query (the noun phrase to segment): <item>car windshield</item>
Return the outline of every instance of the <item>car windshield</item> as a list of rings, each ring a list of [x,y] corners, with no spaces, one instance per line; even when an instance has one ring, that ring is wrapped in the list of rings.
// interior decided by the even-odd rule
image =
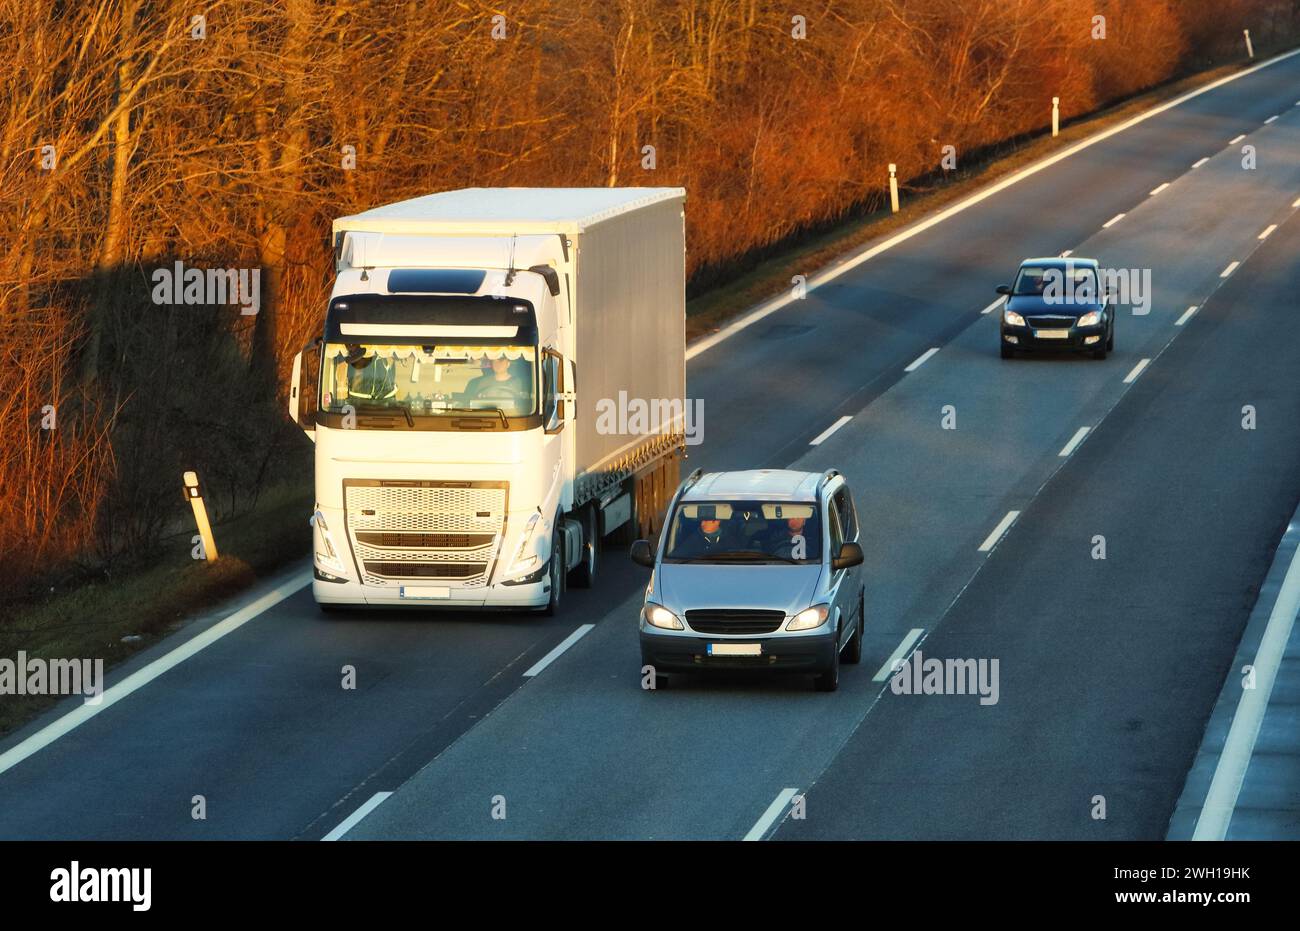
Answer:
[[[442,343],[435,345],[330,343],[325,346],[321,378],[320,410],[330,413],[363,413],[378,407],[414,416],[472,416],[478,411],[510,417],[537,413],[536,348],[525,345],[488,346]]]
[[[1086,290],[1093,295],[1096,291],[1093,271],[1087,266],[1046,267],[1040,266],[1021,266],[1012,292],[1014,296],[1042,296],[1049,297],[1054,294],[1059,298],[1071,300],[1076,293],[1082,295]]]
[[[812,564],[821,561],[822,539],[817,506],[810,502],[739,501],[682,502],[678,504],[669,527],[665,560],[671,562],[703,562]]]

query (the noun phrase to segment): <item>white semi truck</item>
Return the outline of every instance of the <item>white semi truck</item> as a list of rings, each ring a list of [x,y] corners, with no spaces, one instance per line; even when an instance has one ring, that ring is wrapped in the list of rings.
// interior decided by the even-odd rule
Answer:
[[[654,533],[677,484],[686,440],[683,188],[522,189],[461,189],[403,201],[334,221],[336,276],[321,335],[296,356],[289,394],[289,413],[315,443],[314,596],[323,609],[353,604],[556,609],[566,584],[590,586],[597,570],[600,540],[615,531],[628,539]],[[668,416],[653,419],[601,416],[628,399],[655,405]]]

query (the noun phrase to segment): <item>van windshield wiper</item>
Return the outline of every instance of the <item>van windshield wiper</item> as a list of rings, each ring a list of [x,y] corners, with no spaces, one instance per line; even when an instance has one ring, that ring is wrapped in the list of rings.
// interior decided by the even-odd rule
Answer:
[[[738,550],[715,553],[707,553],[693,558],[692,561],[710,561],[708,562],[734,560],[741,561],[774,560],[797,565],[798,561],[790,557],[753,550]]]

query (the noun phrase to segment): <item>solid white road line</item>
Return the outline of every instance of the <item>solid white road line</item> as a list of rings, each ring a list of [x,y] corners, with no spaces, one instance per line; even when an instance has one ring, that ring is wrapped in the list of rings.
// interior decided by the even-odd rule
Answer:
[[[1086,426],[1080,428],[1065,446],[1058,454],[1059,457],[1068,457],[1082,441],[1091,429]]]
[[[96,704],[85,703],[64,715],[0,755],[0,774],[4,772],[149,683],[189,658],[308,585],[311,579],[308,574],[286,582],[147,665],[106,690]]]
[[[1006,515],[978,548],[978,552],[989,552],[997,543],[1007,530],[1018,517],[1022,513],[1018,510],[1012,510]]]
[[[1191,305],[1187,309],[1175,323],[1175,326],[1182,326],[1198,309],[1198,305]]]
[[[1120,213],[1105,223],[1102,228],[1105,229],[1109,228],[1123,218],[1127,214],[1123,213]]]
[[[1300,550],[1298,548],[1283,580],[1254,660],[1255,684],[1254,689],[1242,689],[1240,699],[1193,834],[1192,840],[1221,840],[1225,838],[1250,761],[1281,663],[1300,608]]]
[[[523,673],[523,677],[535,677],[575,643],[593,629],[595,625],[589,623],[581,625],[563,641],[553,649],[535,664]]]
[[[762,839],[764,835],[781,815],[788,804],[798,792],[797,788],[786,788],[781,791],[754,825],[744,837],[742,841],[757,841]]]
[[[323,837],[321,841],[336,841],[340,839],[357,824],[384,801],[394,793],[390,791],[377,792],[366,802],[346,819]]]
[[[930,358],[939,351],[939,347],[932,347],[903,369],[906,373],[914,371],[926,362]]]
[[[1240,263],[1239,261],[1234,261],[1226,267],[1219,277],[1224,278],[1229,276],[1239,267]]]
[[[1270,124],[1278,119],[1280,115],[1275,115],[1264,121],[1265,125]]]
[[[994,301],[981,311],[981,315],[985,315],[991,312],[1006,301],[1006,296],[999,296],[999,298]]]
[[[1239,135],[1230,141],[1227,145],[1234,145],[1241,141],[1245,138],[1245,133]]]
[[[897,647],[872,678],[872,682],[884,682],[893,675],[895,665],[910,653],[913,646],[923,633],[925,629],[917,628],[909,631]]]
[[[1197,168],[1209,161],[1209,157],[1203,157],[1192,165],[1193,169]]]
[[[1166,182],[1161,184],[1150,192],[1150,196],[1154,196],[1160,193],[1169,187],[1170,183]]]
[[[807,280],[805,293],[809,293],[881,253],[925,231],[951,217],[995,195],[1017,183],[1079,152],[1188,101],[1262,69],[1299,55],[1300,49],[1295,49],[1243,70],[1216,80],[1087,138],[1068,148],[1007,177],[893,236],[832,268]],[[784,294],[760,305],[731,324],[689,346],[685,355],[688,361],[796,300],[792,292],[788,290]]]
[[[1150,358],[1142,358],[1126,376],[1124,379],[1124,384],[1132,384],[1136,379],[1149,364],[1151,360]]]
[[[828,428],[810,442],[809,446],[815,446],[819,445],[852,419],[851,416],[841,416],[832,426]]]
[[[1265,240],[1271,233],[1277,229],[1277,224],[1272,224],[1265,229],[1258,237],[1259,240]]]

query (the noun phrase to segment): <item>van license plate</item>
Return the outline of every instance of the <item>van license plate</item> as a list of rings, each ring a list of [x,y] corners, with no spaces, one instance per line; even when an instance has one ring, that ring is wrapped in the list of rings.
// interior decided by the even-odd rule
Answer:
[[[450,587],[410,586],[400,586],[399,591],[399,596],[404,599],[450,599]]]
[[[708,655],[717,656],[760,656],[763,651],[760,643],[711,643],[707,645]]]

